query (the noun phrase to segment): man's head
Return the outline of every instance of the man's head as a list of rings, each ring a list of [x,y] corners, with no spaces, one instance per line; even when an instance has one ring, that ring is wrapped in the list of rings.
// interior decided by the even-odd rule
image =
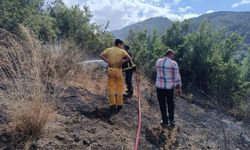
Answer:
[[[173,50],[169,49],[168,49],[166,53],[166,56],[172,59],[174,59],[175,52]]]
[[[125,45],[124,48],[124,50],[129,51],[130,47],[127,45]]]
[[[116,39],[115,42],[115,46],[120,48],[123,49],[124,47],[124,42],[122,40],[118,39]]]

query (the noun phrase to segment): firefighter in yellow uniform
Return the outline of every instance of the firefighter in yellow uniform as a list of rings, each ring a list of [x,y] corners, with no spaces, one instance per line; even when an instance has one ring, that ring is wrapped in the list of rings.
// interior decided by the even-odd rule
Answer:
[[[115,47],[108,48],[101,53],[100,56],[104,61],[108,63],[108,82],[107,86],[108,96],[110,107],[111,112],[117,111],[121,111],[119,110],[122,109],[123,101],[123,85],[124,79],[123,81],[122,66],[125,62],[126,63],[131,60],[131,58],[125,50],[123,50],[124,44],[122,40],[118,39],[116,39],[115,42]]]

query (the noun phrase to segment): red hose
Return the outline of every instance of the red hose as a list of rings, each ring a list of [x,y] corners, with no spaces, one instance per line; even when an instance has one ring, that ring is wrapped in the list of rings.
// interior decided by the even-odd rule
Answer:
[[[136,82],[138,97],[138,124],[136,138],[135,144],[134,146],[134,150],[138,150],[139,140],[140,139],[141,127],[142,118],[141,117],[141,104],[140,89],[140,79],[139,74],[140,73],[136,72]]]

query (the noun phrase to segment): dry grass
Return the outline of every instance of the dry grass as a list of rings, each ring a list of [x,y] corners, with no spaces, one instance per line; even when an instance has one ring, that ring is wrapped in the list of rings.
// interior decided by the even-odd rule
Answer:
[[[20,141],[21,140],[26,141],[39,138],[42,133],[45,126],[48,120],[50,114],[53,110],[51,106],[42,102],[38,99],[33,99],[33,100],[25,102],[22,103],[13,110],[10,111],[12,116],[10,125],[9,125],[11,133],[12,133],[12,139],[16,141]]]
[[[81,67],[79,63],[81,61],[82,55],[78,47],[71,41],[63,41],[63,42],[57,45],[48,45],[43,47],[43,65],[41,69],[42,71],[41,73],[43,84],[47,85],[46,86],[48,91],[46,92],[52,94],[53,97],[57,97],[59,94],[63,92],[66,87],[67,89],[68,82],[72,82],[71,81],[80,71]],[[60,87],[62,88],[57,88],[55,87]]]
[[[11,135],[11,145],[15,148],[21,144],[22,149],[31,140],[37,139],[42,135],[44,127],[49,120],[49,116],[53,109],[53,99],[60,93],[55,90],[58,86],[62,86],[75,75],[79,68],[78,63],[80,59],[79,50],[70,42],[65,42],[59,46],[52,46],[44,48],[40,47],[39,42],[34,39],[32,34],[25,28],[21,26],[22,36],[24,40],[4,30],[0,30],[0,85],[6,87],[5,89],[0,89],[0,102],[5,103],[8,107],[8,112],[10,116],[7,132]]]
[[[1,101],[5,103],[8,107],[8,112],[10,116],[9,120],[9,124],[7,132],[11,137],[11,143],[13,149],[17,145],[22,145],[28,140],[38,138],[41,134],[44,126],[48,120],[48,117],[52,109],[46,102],[45,86],[42,82],[41,75],[40,77],[42,62],[41,51],[38,43],[32,36],[26,28],[22,27],[21,28],[24,38],[23,40],[3,30],[0,31],[1,35],[0,55],[1,59],[0,70],[0,83],[5,85],[6,89],[0,92],[1,97]]]
[[[94,93],[100,95],[105,95],[106,93],[107,76],[106,72],[105,72],[98,70],[93,71],[91,70],[88,71],[84,70],[85,71],[80,71],[78,75],[73,78],[70,83],[68,83],[69,86],[76,87],[80,89],[89,91],[90,93]]]
[[[6,31],[1,31],[1,35],[3,35],[0,40],[1,40],[3,44],[0,47],[1,48],[0,55],[2,61],[0,65],[0,80],[2,84],[5,84],[7,92],[1,93],[5,98],[1,100],[4,100],[10,103],[14,101],[23,101],[29,98],[41,94],[38,92],[42,92],[43,86],[39,77],[40,71],[40,65],[39,47],[35,47],[34,41],[30,41],[31,37],[27,32],[29,32],[23,28],[23,33],[27,35],[26,42],[11,34]]]

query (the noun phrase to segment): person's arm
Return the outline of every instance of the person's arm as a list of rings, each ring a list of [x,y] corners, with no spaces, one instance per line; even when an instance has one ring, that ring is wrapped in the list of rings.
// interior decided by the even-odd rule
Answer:
[[[133,55],[129,50],[128,53],[131,58],[132,59],[133,59]]]
[[[100,58],[105,61],[105,62],[109,64],[109,60],[108,60],[106,52],[104,50],[104,52],[100,54]]]
[[[178,89],[179,94],[182,95],[182,91],[181,87],[182,85],[181,78],[178,65],[177,63],[174,63],[174,77],[175,85],[176,89]]]
[[[131,59],[132,58],[128,55],[126,55],[122,60],[122,64],[129,62]]]
[[[104,54],[100,54],[100,58],[106,62],[107,64],[109,62],[106,55]]]
[[[130,61],[131,59],[131,58],[128,53],[124,51],[124,56],[122,60],[121,65]]]

